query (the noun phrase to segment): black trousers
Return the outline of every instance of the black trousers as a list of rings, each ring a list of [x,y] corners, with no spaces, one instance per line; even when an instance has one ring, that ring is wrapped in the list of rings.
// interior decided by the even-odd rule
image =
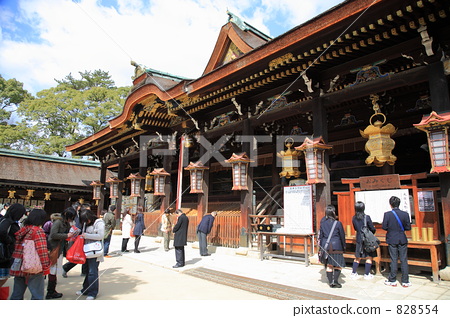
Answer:
[[[179,266],[184,266],[185,264],[185,253],[184,246],[175,246],[175,248],[176,264]]]

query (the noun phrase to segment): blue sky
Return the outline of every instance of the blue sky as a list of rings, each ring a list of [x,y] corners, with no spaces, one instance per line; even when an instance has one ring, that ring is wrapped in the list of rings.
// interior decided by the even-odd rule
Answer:
[[[329,9],[343,0],[75,0],[0,0],[0,73],[5,79],[14,78],[24,83],[24,87],[33,94],[56,85],[55,79],[61,79],[70,73],[77,77],[80,71],[100,69],[109,72],[117,86],[130,86],[134,68],[130,63],[131,59],[150,68],[193,79],[201,76],[211,54],[221,27],[228,21],[227,9],[266,34],[275,37]]]

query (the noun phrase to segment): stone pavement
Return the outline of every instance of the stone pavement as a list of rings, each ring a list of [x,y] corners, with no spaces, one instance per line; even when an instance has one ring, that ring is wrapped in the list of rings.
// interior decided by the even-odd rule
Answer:
[[[358,281],[350,279],[351,267],[344,268],[340,281],[344,287],[340,289],[333,289],[327,286],[324,268],[319,264],[306,267],[304,262],[273,258],[269,260],[260,260],[259,253],[253,251],[249,252],[245,249],[237,249],[218,247],[209,247],[211,256],[201,257],[196,243],[189,243],[186,247],[186,267],[174,269],[172,267],[175,263],[175,253],[173,247],[169,252],[164,252],[162,238],[143,236],[140,245],[141,253],[133,253],[133,237],[127,246],[131,253],[124,253],[121,257],[132,259],[182,273],[200,267],[265,281],[349,298],[361,300],[450,300],[450,281],[433,282],[429,274],[410,274],[410,280],[413,286],[405,289],[399,284],[395,287],[385,286],[383,282],[387,273],[375,276],[373,280],[365,280],[361,277]],[[121,236],[114,235],[112,239],[110,254],[120,255]],[[361,275],[363,270],[362,264],[359,269]],[[112,257],[108,261],[116,259]],[[241,299],[236,297],[231,299]]]
[[[195,243],[190,243],[186,248],[186,267],[173,269],[175,262],[175,253],[173,248],[165,253],[161,238],[142,236],[140,246],[141,253],[133,253],[134,239],[131,238],[128,245],[129,253],[120,253],[121,235],[113,235],[110,250],[111,258],[107,258],[100,266],[100,287],[99,300],[159,300],[163,299],[178,300],[266,300],[274,298],[227,286],[188,275],[192,271],[197,269],[218,271],[276,284],[329,294],[331,299],[337,299],[332,295],[359,300],[450,300],[450,281],[432,282],[429,274],[410,274],[410,280],[413,286],[408,288],[384,286],[386,272],[370,280],[350,280],[351,269],[348,267],[343,270],[340,280],[343,286],[341,289],[332,289],[327,284],[323,266],[313,264],[306,267],[304,262],[273,258],[261,261],[257,252],[240,249],[217,247],[209,247],[212,256],[201,257]],[[80,289],[83,279],[80,275],[81,266],[77,265],[69,274],[68,278],[58,277],[57,291],[64,293],[63,300],[85,299],[75,296],[75,291]],[[12,287],[13,282],[12,278],[5,284]],[[25,299],[31,299],[26,293]],[[364,266],[360,266],[361,273]]]

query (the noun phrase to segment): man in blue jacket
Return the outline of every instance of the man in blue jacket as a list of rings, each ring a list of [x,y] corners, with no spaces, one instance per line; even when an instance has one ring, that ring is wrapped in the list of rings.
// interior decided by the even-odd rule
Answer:
[[[386,243],[388,244],[388,248],[391,260],[389,278],[385,281],[385,285],[396,287],[397,283],[396,279],[398,268],[398,258],[401,262],[402,281],[402,287],[409,287],[413,285],[409,282],[407,252],[407,243],[408,243],[405,231],[411,229],[410,217],[408,213],[399,209],[400,201],[399,197],[392,196],[389,201],[392,210],[384,213],[382,228],[387,231],[386,236]]]
[[[215,211],[210,214],[206,214],[202,219],[201,221],[197,227],[197,236],[199,241],[200,255],[203,256],[210,256],[210,254],[208,254],[207,243],[207,236],[211,231],[217,212]]]

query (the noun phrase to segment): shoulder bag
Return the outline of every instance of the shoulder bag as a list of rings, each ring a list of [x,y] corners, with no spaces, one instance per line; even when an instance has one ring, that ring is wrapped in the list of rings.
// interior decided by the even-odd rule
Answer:
[[[34,240],[30,239],[32,240],[24,240],[23,243],[23,255],[21,269],[22,272],[30,274],[36,274],[42,272],[43,270],[39,255],[38,254],[36,249]]]

